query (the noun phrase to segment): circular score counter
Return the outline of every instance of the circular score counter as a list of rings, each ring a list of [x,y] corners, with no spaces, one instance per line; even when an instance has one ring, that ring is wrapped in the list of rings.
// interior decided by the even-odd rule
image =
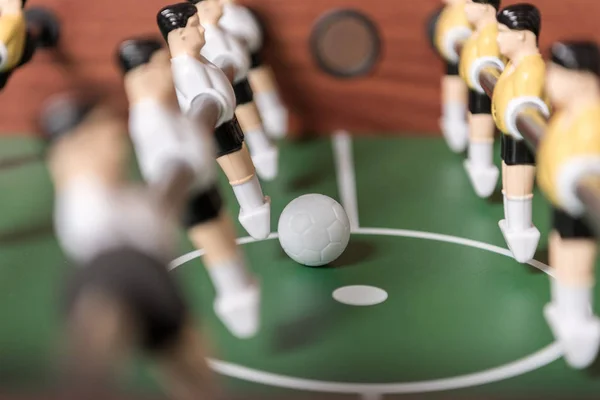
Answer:
[[[223,375],[254,383],[295,390],[334,393],[359,394],[370,398],[382,395],[432,392],[472,387],[520,376],[549,364],[562,357],[560,347],[553,342],[542,315],[547,280],[538,280],[534,274],[526,272],[511,258],[508,250],[488,244],[463,238],[427,232],[360,227],[352,236],[347,253],[358,247],[375,247],[371,254],[356,261],[349,260],[331,268],[304,268],[282,257],[269,264],[264,258],[278,251],[275,233],[265,241],[257,242],[249,238],[239,239],[240,244],[254,243],[246,249],[252,266],[265,282],[263,289],[265,303],[263,319],[267,319],[273,303],[284,303],[290,288],[276,288],[284,279],[293,280],[296,275],[304,275],[303,290],[311,292],[310,298],[318,291],[322,292],[319,302],[332,307],[334,317],[326,317],[334,322],[315,340],[297,351],[273,353],[250,349],[271,341],[270,327],[264,325],[256,342],[252,338],[246,348],[244,341],[230,342],[242,349],[248,359],[230,354],[232,362],[210,359],[209,363],[214,370]],[[386,292],[377,292],[384,301],[373,302],[372,307],[354,307],[336,302],[331,295],[337,290],[358,285],[372,286]],[[201,251],[195,251],[172,261],[171,269],[177,268],[201,255]],[[548,275],[548,266],[533,260],[530,265]]]

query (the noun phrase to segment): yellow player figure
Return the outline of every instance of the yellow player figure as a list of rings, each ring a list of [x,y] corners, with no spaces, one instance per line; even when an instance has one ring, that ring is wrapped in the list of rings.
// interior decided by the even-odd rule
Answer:
[[[545,316],[557,340],[561,343],[567,363],[576,368],[585,368],[595,360],[600,343],[600,321],[593,313],[593,289],[595,284],[594,271],[597,252],[596,237],[583,219],[584,207],[576,195],[576,186],[587,176],[600,173],[600,50],[594,42],[557,42],[551,49],[551,61],[547,64],[546,91],[552,104],[556,109],[538,151],[538,184],[554,207],[553,230],[549,239],[550,263],[555,272],[551,284],[552,301],[545,307]]]
[[[439,53],[446,62],[446,72],[441,82],[442,92],[442,117],[440,121],[440,126],[445,139],[450,149],[457,153],[465,150],[468,143],[468,126],[466,121],[468,97],[468,91],[465,82],[459,75],[459,55],[454,48],[456,44],[466,41],[473,34],[464,10],[465,0],[444,0],[445,6],[437,21],[433,38],[435,46]]]
[[[501,0],[467,0],[464,7],[467,18],[474,28],[474,33],[466,42],[462,50],[459,68],[460,75],[466,82],[469,88],[469,135],[468,158],[465,162],[465,166],[473,187],[479,197],[486,198],[493,193],[498,179],[499,171],[493,162],[493,147],[495,126],[491,113],[491,101],[480,84],[478,78],[480,71],[489,66],[494,66],[502,70],[505,66],[500,54],[497,39],[498,27],[496,16]]]
[[[505,239],[516,260],[522,263],[530,261],[534,256],[540,237],[540,231],[532,224],[532,205],[535,170],[535,158],[516,127],[516,120],[518,112],[528,105],[541,111],[544,115],[549,116],[549,107],[544,101],[545,63],[538,49],[538,41],[541,23],[539,10],[531,4],[517,4],[505,8],[497,15],[498,25],[498,44],[501,52],[509,61],[495,87],[492,102],[492,113],[498,129],[502,134],[502,180],[504,203],[504,218],[499,224]]]

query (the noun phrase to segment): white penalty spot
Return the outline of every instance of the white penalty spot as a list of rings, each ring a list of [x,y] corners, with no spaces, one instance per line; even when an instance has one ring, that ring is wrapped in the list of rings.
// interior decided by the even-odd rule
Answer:
[[[372,286],[358,285],[353,286],[347,286],[336,289],[333,293],[332,296],[335,300],[343,304],[354,306],[373,306],[382,303],[387,300],[388,294],[385,290]]]

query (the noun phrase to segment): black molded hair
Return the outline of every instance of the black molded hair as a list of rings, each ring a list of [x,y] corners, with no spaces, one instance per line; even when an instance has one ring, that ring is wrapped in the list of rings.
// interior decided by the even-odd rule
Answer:
[[[164,39],[167,40],[168,34],[177,29],[183,28],[187,25],[188,19],[197,13],[196,6],[187,2],[185,3],[179,3],[167,6],[161,9],[157,15],[157,24]]]
[[[95,99],[78,96],[69,96],[64,95],[51,99],[42,110],[39,120],[39,125],[41,130],[50,141],[54,141],[75,128],[83,122],[98,103]]]
[[[117,61],[120,68],[123,73],[126,73],[140,66],[148,63],[152,57],[154,53],[162,49],[163,47],[162,43],[156,39],[146,38],[140,38],[136,39],[130,39],[122,42],[119,46],[117,52]]]
[[[595,42],[591,41],[571,41],[569,42],[557,42],[552,45],[551,50],[551,62],[567,69],[575,71],[590,72],[600,77],[600,50]]]
[[[497,10],[499,10],[501,2],[501,0],[472,0],[474,4],[475,3],[484,4],[488,4],[492,6]]]
[[[537,37],[539,36],[541,28],[541,17],[539,9],[533,5],[526,3],[520,3],[522,4],[517,4],[506,7],[497,14],[497,21],[501,24],[505,25],[512,30],[526,31],[530,31]]]
[[[195,5],[205,0],[186,0],[190,3]]]

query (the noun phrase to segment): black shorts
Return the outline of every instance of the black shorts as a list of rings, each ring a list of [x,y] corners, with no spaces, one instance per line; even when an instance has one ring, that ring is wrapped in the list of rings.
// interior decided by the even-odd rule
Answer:
[[[506,134],[502,134],[501,145],[501,157],[505,164],[510,166],[523,165],[535,165],[535,155],[531,151],[524,140],[517,140]]]
[[[469,106],[469,112],[472,114],[491,114],[491,100],[486,93],[482,94],[474,90],[469,89],[469,100],[468,98]]]
[[[251,69],[255,69],[263,65],[263,60],[259,50],[258,52],[252,53],[251,54]]]
[[[596,237],[593,232],[582,218],[573,218],[565,212],[559,209],[555,208],[553,210],[553,229],[557,231],[560,234],[561,238],[568,239],[588,239]]]
[[[242,148],[244,140],[244,135],[235,115],[233,119],[224,123],[215,129],[215,138],[217,149],[217,158],[239,151]]]
[[[78,300],[88,289],[97,290],[118,301],[130,314],[141,336],[141,345],[145,350],[160,351],[168,349],[170,345],[177,341],[186,322],[188,311],[178,288],[164,263],[151,256],[131,247],[115,248],[102,254],[89,263],[77,269],[67,287],[67,312],[71,311]]]
[[[217,184],[214,185],[202,191],[195,193],[189,200],[183,214],[183,224],[185,228],[190,228],[194,226],[217,218],[223,206],[223,201]]]
[[[233,85],[234,90],[236,98],[236,103],[238,106],[247,104],[253,102],[253,91],[249,82],[248,79],[245,79]]]
[[[458,76],[459,74],[459,65],[456,63],[446,63],[446,75],[449,76]]]

